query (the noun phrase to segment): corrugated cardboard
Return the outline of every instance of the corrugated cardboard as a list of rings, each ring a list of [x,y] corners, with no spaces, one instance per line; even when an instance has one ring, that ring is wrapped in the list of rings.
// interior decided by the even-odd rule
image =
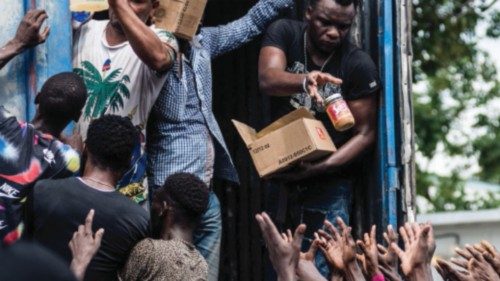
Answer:
[[[108,1],[106,0],[70,0],[70,10],[80,12],[78,11],[96,12],[106,10],[109,8]]]
[[[265,177],[273,173],[281,171],[290,167],[295,163],[299,161],[312,161],[335,152],[336,148],[322,123],[314,118],[308,110],[304,108],[300,108],[284,116],[259,132],[245,124],[232,119],[232,121],[238,132],[248,148],[255,166],[260,177]]]
[[[155,26],[164,29],[173,33],[179,37],[190,41],[195,35],[203,15],[207,0],[160,0],[160,4],[155,13]]]

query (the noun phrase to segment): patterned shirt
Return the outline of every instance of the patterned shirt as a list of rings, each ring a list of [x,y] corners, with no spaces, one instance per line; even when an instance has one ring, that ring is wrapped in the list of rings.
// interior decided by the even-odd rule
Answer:
[[[148,131],[148,168],[150,173],[149,184],[155,186],[161,186],[169,175],[179,171],[192,173],[207,182],[211,176],[207,171],[207,166],[214,166],[214,176],[223,179],[238,183],[238,177],[222,135],[221,131],[212,111],[212,82],[211,59],[237,48],[248,42],[263,32],[269,23],[278,17],[280,11],[293,5],[293,0],[261,0],[242,18],[223,26],[202,28],[199,34],[192,39],[190,52],[185,55],[187,59],[177,60],[172,71],[167,74],[167,80],[152,111],[150,127]],[[209,155],[212,147],[215,151],[214,163],[210,163]]]
[[[125,265],[119,275],[121,281],[134,281],[138,280],[145,281],[161,281],[165,280],[174,281],[203,281],[208,280],[208,266],[205,260],[193,245],[176,239],[168,240],[155,240],[147,238],[141,241],[133,248]]]
[[[29,193],[36,182],[41,179],[70,177],[80,170],[80,156],[71,147],[62,143],[50,135],[39,132],[31,124],[19,122],[5,110],[3,106],[0,106],[0,239],[3,239],[10,231],[16,236],[14,231],[21,221],[22,203]],[[9,240],[17,238],[12,236]]]

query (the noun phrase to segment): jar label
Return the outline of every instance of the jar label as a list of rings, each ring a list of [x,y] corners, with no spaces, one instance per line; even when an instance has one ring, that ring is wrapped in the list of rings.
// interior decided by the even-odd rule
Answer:
[[[343,117],[350,114],[350,111],[347,105],[347,103],[343,100],[339,100],[334,102],[329,106],[328,105],[327,111],[331,118],[334,122],[337,122]]]

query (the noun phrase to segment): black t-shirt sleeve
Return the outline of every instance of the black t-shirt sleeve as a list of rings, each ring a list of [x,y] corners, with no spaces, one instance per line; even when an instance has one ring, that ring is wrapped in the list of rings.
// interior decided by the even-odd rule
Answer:
[[[286,19],[280,19],[275,22],[269,26],[267,30],[262,42],[262,47],[267,47],[269,46],[276,47],[282,50],[287,53],[288,48],[292,45],[293,35],[294,37],[293,30],[291,30],[291,26]]]
[[[345,96],[346,100],[354,100],[359,99],[378,93],[380,86],[379,76],[376,65],[368,54],[358,49],[351,54],[347,67],[347,81],[343,82],[348,84],[345,86],[348,90]]]

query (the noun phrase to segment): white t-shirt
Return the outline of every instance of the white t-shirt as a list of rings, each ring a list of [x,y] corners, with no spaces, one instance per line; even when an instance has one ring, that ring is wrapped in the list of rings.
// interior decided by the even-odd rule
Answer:
[[[92,20],[82,26],[75,34],[73,48],[73,66],[76,73],[83,77],[88,90],[88,98],[80,119],[78,123],[78,127],[83,138],[86,139],[88,126],[91,121],[100,117],[105,114],[111,114],[130,117],[134,125],[139,127],[144,137],[147,120],[152,107],[158,96],[166,78],[166,74],[159,74],[143,63],[134,51],[128,41],[111,47],[106,40],[105,30],[109,20],[102,21]],[[171,33],[154,27],[150,27],[162,41],[178,52],[178,43]]]

